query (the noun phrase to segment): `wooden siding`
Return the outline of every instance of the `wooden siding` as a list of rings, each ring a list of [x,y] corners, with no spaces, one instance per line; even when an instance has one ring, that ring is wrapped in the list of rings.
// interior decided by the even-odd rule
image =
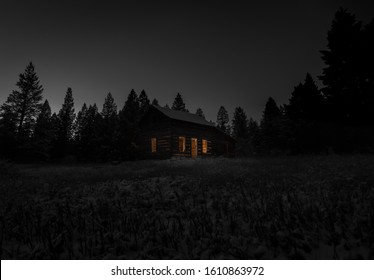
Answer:
[[[235,142],[231,137],[220,131],[215,127],[200,125],[193,123],[171,119],[165,116],[155,109],[151,109],[141,123],[141,132],[139,136],[139,145],[143,158],[169,158],[173,156],[191,157],[191,138],[197,138],[197,157],[204,157],[226,155],[233,155],[235,146],[234,147]],[[157,138],[157,153],[151,153],[151,138]],[[179,137],[185,137],[185,151],[180,153],[179,149]],[[202,141],[203,139],[207,140],[207,153],[202,153]]]

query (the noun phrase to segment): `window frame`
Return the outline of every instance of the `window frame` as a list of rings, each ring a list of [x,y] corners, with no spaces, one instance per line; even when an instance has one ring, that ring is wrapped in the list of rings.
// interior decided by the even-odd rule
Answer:
[[[151,153],[157,153],[157,139],[156,137],[152,137],[151,140]]]
[[[178,148],[180,153],[184,153],[186,150],[186,137],[182,136],[179,136],[178,141]],[[182,146],[181,143],[181,139],[182,141]]]
[[[207,154],[208,152],[208,140],[204,139],[202,139],[202,154]]]

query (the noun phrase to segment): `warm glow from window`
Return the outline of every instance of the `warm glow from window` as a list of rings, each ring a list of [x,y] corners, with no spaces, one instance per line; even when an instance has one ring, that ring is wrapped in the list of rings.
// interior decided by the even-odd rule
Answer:
[[[185,137],[179,137],[179,152],[185,152]]]
[[[151,149],[152,153],[156,153],[157,151],[157,139],[155,138],[151,138]]]
[[[208,149],[208,145],[207,140],[203,139],[202,140],[202,153],[206,154]]]

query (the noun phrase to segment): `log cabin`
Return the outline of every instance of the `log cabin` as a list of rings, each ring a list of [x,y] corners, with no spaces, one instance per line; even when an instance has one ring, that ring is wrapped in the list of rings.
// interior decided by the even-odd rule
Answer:
[[[173,157],[186,157],[190,158],[220,156],[234,156],[235,148],[235,140],[227,134],[216,127],[214,123],[207,121],[198,115],[174,110],[158,106],[151,105],[149,109],[140,122],[139,146],[142,158],[166,159]]]

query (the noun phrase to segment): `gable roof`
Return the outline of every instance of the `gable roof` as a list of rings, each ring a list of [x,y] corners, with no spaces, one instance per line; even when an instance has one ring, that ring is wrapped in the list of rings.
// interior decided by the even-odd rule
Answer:
[[[176,120],[199,124],[199,125],[203,125],[213,127],[215,127],[215,124],[211,122],[206,121],[205,119],[195,114],[179,111],[167,108],[161,107],[157,105],[150,105],[165,115],[169,118]]]

